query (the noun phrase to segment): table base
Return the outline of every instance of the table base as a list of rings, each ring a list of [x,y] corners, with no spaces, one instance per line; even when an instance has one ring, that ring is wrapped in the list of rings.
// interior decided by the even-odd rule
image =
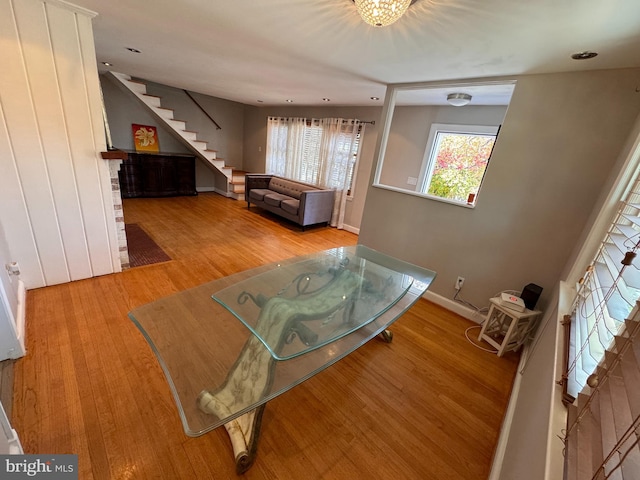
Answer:
[[[240,475],[248,471],[253,464],[256,458],[261,428],[262,417],[266,404],[263,404],[255,409],[223,425],[224,426],[231,440],[236,467],[236,474]],[[391,343],[394,334],[389,330],[384,330],[378,336],[387,343]]]

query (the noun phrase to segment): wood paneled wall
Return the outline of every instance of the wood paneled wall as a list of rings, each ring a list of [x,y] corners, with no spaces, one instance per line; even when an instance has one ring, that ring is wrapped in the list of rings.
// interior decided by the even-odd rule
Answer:
[[[120,271],[111,188],[107,165],[98,154],[106,148],[98,77],[91,22],[92,13],[55,0],[0,0],[0,56],[3,60],[0,82],[0,216],[12,259],[20,264],[23,280],[27,288],[46,286]]]

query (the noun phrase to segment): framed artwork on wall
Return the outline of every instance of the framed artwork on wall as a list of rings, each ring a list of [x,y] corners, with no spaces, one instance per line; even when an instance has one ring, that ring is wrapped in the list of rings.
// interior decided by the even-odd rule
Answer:
[[[159,145],[157,131],[156,127],[136,124],[132,124],[132,128],[135,150],[137,152],[152,152],[159,153]]]

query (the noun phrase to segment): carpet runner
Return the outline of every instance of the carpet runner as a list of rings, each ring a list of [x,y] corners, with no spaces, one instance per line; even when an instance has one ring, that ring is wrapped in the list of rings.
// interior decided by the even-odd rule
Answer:
[[[131,267],[143,266],[172,260],[138,224],[125,224],[125,228],[127,239],[129,259]]]

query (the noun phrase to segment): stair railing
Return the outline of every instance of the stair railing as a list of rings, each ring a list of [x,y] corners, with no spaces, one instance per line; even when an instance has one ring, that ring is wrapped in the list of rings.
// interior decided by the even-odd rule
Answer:
[[[198,107],[211,121],[215,125],[217,130],[221,130],[220,126],[198,102],[189,91],[185,90],[184,91],[187,95]]]

